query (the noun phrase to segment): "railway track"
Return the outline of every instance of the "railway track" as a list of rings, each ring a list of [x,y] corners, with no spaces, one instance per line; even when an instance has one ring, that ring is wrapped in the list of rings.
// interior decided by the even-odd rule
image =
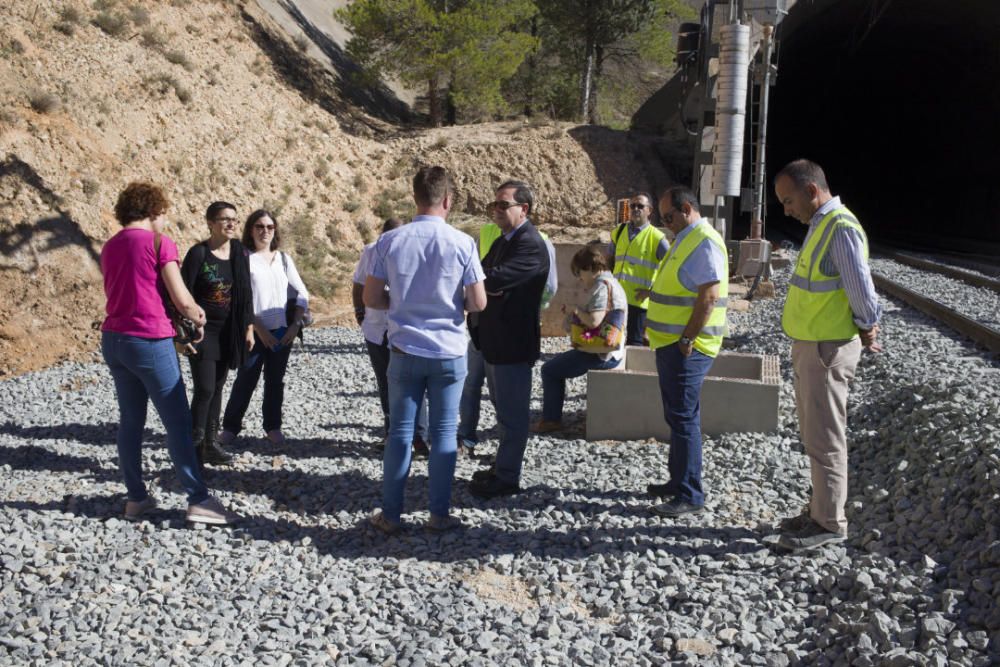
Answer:
[[[951,277],[977,287],[984,287],[1000,293],[1000,279],[985,274],[990,270],[990,266],[980,263],[967,264],[958,259],[943,257],[943,261],[937,261],[928,257],[906,252],[896,251],[885,247],[877,246],[877,254],[882,256],[913,267]],[[978,267],[974,271],[958,266],[953,265],[948,262]],[[995,268],[1000,274],[1000,266]]]
[[[920,294],[881,274],[872,272],[873,281],[877,289],[901,300],[983,346],[995,354],[1000,354],[1000,330],[982,323],[955,310],[937,300]]]

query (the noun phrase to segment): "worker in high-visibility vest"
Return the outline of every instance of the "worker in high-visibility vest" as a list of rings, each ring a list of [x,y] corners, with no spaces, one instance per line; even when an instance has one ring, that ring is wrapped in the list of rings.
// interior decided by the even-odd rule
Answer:
[[[669,498],[668,502],[652,507],[653,511],[661,516],[674,517],[703,510],[705,498],[702,482],[702,446],[700,412],[700,395],[703,382],[719,351],[725,334],[729,268],[725,243],[717,231],[700,215],[697,197],[689,188],[673,187],[664,192],[659,201],[659,210],[665,225],[676,236],[652,288],[646,322],[646,334],[654,351],[665,418],[670,428],[669,481],[661,484],[650,484],[647,489],[651,496]]]
[[[650,219],[653,212],[653,201],[650,195],[640,192],[631,197],[629,205],[630,213],[628,222],[622,223],[613,231],[611,242],[614,260],[613,274],[625,291],[628,304],[628,318],[626,330],[626,345],[645,345],[644,334],[646,313],[649,306],[648,296],[661,262],[669,250],[669,245],[663,232],[651,224]]]
[[[822,167],[807,160],[795,160],[778,172],[773,185],[786,214],[809,226],[791,279],[782,318],[784,331],[792,340],[792,359],[801,438],[810,461],[812,494],[808,510],[780,522],[779,546],[795,551],[811,549],[846,539],[848,525],[845,510],[848,485],[848,459],[846,427],[848,389],[863,347],[875,352],[882,350],[877,340],[881,307],[870,275],[867,238],[856,217],[831,193]]]

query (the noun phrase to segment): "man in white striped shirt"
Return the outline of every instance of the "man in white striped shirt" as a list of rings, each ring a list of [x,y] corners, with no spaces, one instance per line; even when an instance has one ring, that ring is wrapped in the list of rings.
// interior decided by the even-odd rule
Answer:
[[[793,339],[792,352],[796,400],[802,441],[810,459],[812,495],[807,513],[781,521],[779,545],[793,551],[811,549],[846,539],[847,455],[847,393],[863,347],[875,352],[882,350],[877,340],[881,310],[868,267],[868,242],[858,219],[832,195],[821,166],[807,160],[796,160],[783,167],[774,180],[775,190],[786,214],[809,226],[790,283],[782,319],[783,329]]]

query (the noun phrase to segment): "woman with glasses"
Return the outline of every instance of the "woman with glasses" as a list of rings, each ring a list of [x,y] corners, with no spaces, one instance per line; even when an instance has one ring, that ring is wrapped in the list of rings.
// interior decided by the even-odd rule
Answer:
[[[157,506],[143,482],[141,449],[148,404],[151,400],[166,430],[166,445],[178,479],[188,498],[187,520],[198,523],[225,524],[235,519],[208,490],[201,477],[191,436],[191,414],[173,342],[174,327],[166,308],[167,298],[180,314],[195,322],[200,336],[206,321],[204,312],[185,287],[178,265],[178,254],[176,244],[163,233],[169,202],[160,188],[150,183],[132,182],[120,193],[115,208],[115,216],[123,228],[103,246],[100,259],[106,297],[106,316],[102,328],[102,352],[114,381],[120,416],[117,439],[119,465],[127,490],[125,516],[127,520],[137,520]]]
[[[582,303],[567,313],[567,330],[570,317],[575,316],[588,330],[600,326],[608,314],[619,310],[621,324],[626,321],[628,308],[627,298],[623,288],[608,269],[608,258],[604,248],[599,242],[589,244],[577,252],[571,260],[571,270],[586,292]],[[600,352],[586,351],[574,348],[558,355],[543,364],[541,371],[543,394],[543,410],[541,420],[531,426],[532,432],[545,433],[561,430],[566,380],[584,375],[591,370],[605,370],[617,367],[624,360],[626,340],[622,335],[621,340],[616,348]]]
[[[280,445],[285,442],[281,429],[285,374],[293,342],[301,329],[308,306],[309,295],[290,256],[278,250],[280,243],[279,227],[275,217],[266,210],[257,210],[246,219],[242,237],[244,245],[253,250],[249,261],[253,292],[253,329],[256,339],[253,351],[239,370],[225,412],[220,440],[225,446],[233,442],[242,429],[242,422],[262,372],[264,376],[263,411],[263,428],[270,442]],[[288,315],[288,301],[294,298],[295,303],[292,315]]]
[[[222,394],[229,369],[240,368],[254,344],[253,331],[251,324],[253,301],[250,276],[249,253],[241,242],[236,239],[237,221],[235,205],[218,200],[207,207],[206,218],[210,234],[208,239],[192,247],[185,256],[181,269],[184,282],[206,314],[205,335],[201,342],[188,347],[194,391],[192,402],[193,434],[201,462],[218,465],[230,463],[232,456],[222,448],[217,440]]]

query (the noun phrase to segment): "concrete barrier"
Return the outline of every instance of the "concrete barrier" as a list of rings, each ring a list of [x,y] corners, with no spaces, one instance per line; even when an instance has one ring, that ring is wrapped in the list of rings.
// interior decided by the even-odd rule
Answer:
[[[668,440],[670,431],[663,416],[663,407],[653,351],[642,347],[628,347],[624,368],[588,372],[586,434],[587,440],[640,440],[652,438]],[[780,386],[780,370],[777,356],[722,352],[716,359],[704,383],[701,398],[701,419],[703,432],[710,435],[732,432],[771,432],[778,428],[778,405]]]

